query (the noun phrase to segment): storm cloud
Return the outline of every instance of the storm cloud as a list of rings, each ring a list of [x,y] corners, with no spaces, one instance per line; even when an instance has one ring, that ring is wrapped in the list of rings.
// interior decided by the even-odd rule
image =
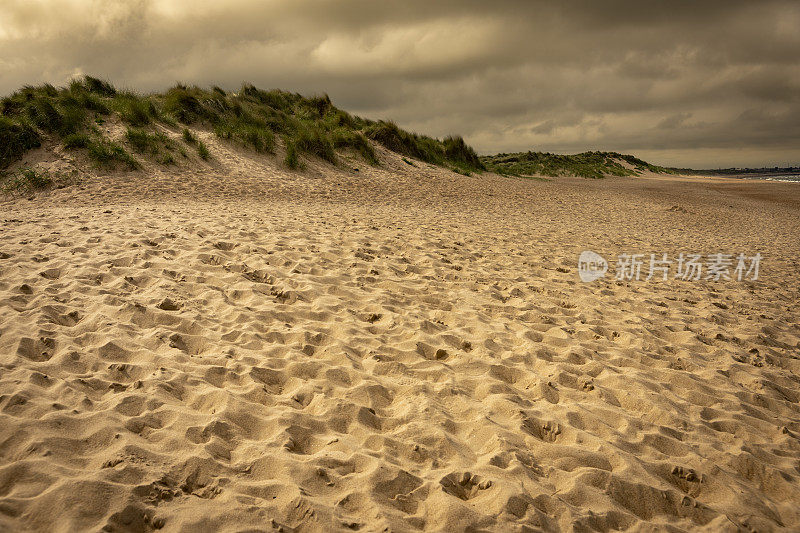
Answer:
[[[306,94],[327,92],[338,106],[369,118],[392,118],[405,128],[440,136],[458,132],[482,153],[536,150],[571,152],[593,149],[625,151],[664,165],[703,167],[800,164],[800,3],[793,1],[688,1],[650,2],[621,0],[560,2],[522,1],[227,0],[186,2],[174,0],[4,0],[0,12],[0,93],[7,94],[26,84],[49,82],[61,85],[75,75],[90,74],[107,78],[115,84],[144,91],[162,90],[177,82],[236,89],[244,80],[265,88],[277,87]]]

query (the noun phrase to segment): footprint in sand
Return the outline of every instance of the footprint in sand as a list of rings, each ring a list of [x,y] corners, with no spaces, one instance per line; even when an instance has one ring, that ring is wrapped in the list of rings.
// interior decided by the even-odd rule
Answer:
[[[454,472],[446,476],[440,480],[441,487],[446,493],[466,501],[475,497],[482,491],[490,488],[493,484],[492,480],[485,479],[478,475],[467,472],[458,473]]]

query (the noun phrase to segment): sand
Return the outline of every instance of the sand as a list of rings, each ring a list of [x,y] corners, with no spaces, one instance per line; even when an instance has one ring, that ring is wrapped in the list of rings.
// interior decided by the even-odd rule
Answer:
[[[671,177],[530,180],[489,175],[465,177],[381,152],[382,168],[337,169],[311,162],[306,173],[291,173],[269,156],[255,156],[219,143],[203,132],[214,160],[172,170],[149,165],[145,172],[88,175],[66,154],[37,155],[45,163],[79,169],[81,182],[27,198],[3,199],[0,209],[0,530],[19,531],[580,531],[635,530],[771,531],[800,529],[800,238],[800,185]],[[621,253],[761,253],[764,257],[758,281],[580,281],[576,257],[586,248],[612,259]]]

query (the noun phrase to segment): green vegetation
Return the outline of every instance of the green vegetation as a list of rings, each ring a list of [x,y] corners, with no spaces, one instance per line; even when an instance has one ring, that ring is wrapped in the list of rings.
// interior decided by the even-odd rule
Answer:
[[[110,166],[114,166],[120,164],[131,170],[139,169],[140,165],[122,146],[117,143],[101,138],[92,138],[87,147],[87,153],[89,158],[101,165]]]
[[[175,159],[171,152],[176,149],[176,143],[162,132],[150,133],[144,129],[128,128],[126,132],[126,138],[129,145],[137,152],[141,154],[147,154],[155,158],[160,164],[167,165],[175,164]]]
[[[63,141],[65,148],[72,149],[87,148],[91,142],[91,140],[88,134],[83,132],[70,134],[64,137]]]
[[[100,121],[101,116],[110,114],[112,109],[118,110],[123,120],[140,123],[144,120],[139,116],[142,106],[138,96],[128,93],[120,94],[108,83],[93,77],[86,77],[82,80],[75,80],[67,87],[58,89],[48,84],[35,87],[27,86],[0,101],[0,168],[5,168],[16,160],[20,159],[26,150],[40,146],[46,137],[54,137],[62,142],[68,149],[85,149],[91,159],[104,164],[122,163],[131,168],[138,168],[138,162],[119,145],[106,140],[97,132],[90,129],[90,123]]]
[[[366,135],[392,151],[430,163],[443,166],[447,166],[454,170],[459,170],[464,172],[484,170],[485,166],[474,150],[465,143],[461,137],[447,137],[442,141],[426,136],[422,136],[402,130],[392,122],[381,121],[376,123],[369,123],[365,129]]]
[[[369,142],[364,134],[358,131],[351,130],[344,128],[339,128],[332,133],[332,143],[335,148],[343,148],[347,147],[351,148],[361,155],[365,161],[374,166],[379,165],[379,161],[373,147]]]
[[[391,122],[377,122],[357,117],[335,107],[327,95],[308,97],[280,90],[265,91],[245,83],[238,92],[227,92],[217,86],[209,90],[179,84],[163,93],[145,95],[119,90],[106,81],[87,76],[60,89],[48,84],[35,87],[27,86],[0,100],[0,169],[5,168],[22,157],[25,152],[41,145],[46,139],[61,142],[71,150],[85,150],[90,159],[103,164],[122,163],[130,169],[141,166],[119,143],[106,139],[96,126],[120,121],[128,127],[122,143],[135,152],[166,164],[173,164],[175,159],[169,152],[174,149],[185,155],[183,148],[171,146],[167,137],[154,131],[159,124],[171,128],[183,125],[210,129],[219,137],[263,153],[276,153],[276,138],[283,138],[286,145],[286,165],[292,168],[303,168],[301,155],[317,157],[336,165],[341,154],[350,153],[373,165],[380,165],[372,140],[395,152],[465,173],[483,170],[484,166],[474,151],[459,137],[448,137],[441,140],[404,131]],[[195,147],[203,159],[210,157],[208,149],[188,128],[184,130],[184,140]]]
[[[133,126],[144,126],[149,125],[158,115],[154,102],[148,98],[140,96],[130,92],[125,93],[117,93],[114,99],[113,104],[114,109],[119,113],[121,118],[124,122]]]
[[[0,169],[5,168],[12,162],[21,158],[26,151],[41,146],[41,138],[39,134],[31,125],[24,121],[15,122],[5,117],[0,116]]]
[[[201,141],[187,128],[183,128],[182,133],[182,137],[184,141],[188,144],[196,146],[199,156],[204,160],[208,160],[210,157],[210,153],[206,145]],[[183,153],[184,157],[186,157],[185,151]]]
[[[3,188],[6,191],[23,192],[43,189],[51,185],[53,181],[49,174],[45,171],[39,171],[29,168],[21,168],[12,174],[4,179]]]
[[[303,163],[299,160],[297,147],[294,141],[288,137],[285,139],[286,145],[286,154],[284,162],[288,168],[293,169],[298,169],[303,167]]]
[[[197,143],[197,139],[195,135],[187,128],[183,128],[182,133],[182,137],[184,141],[188,144],[192,144],[193,145]]]
[[[145,130],[133,128],[128,128],[126,132],[126,138],[128,142],[135,151],[139,153],[144,153],[148,152],[154,154],[158,154],[161,144],[161,140],[158,135],[149,133]]]
[[[291,138],[291,142],[299,151],[315,155],[334,164],[338,161],[332,141],[322,128],[314,124],[301,124],[297,129]]]
[[[225,123],[219,123],[214,126],[214,131],[217,136],[223,139],[236,141],[259,152],[274,153],[275,147],[275,137],[273,131],[264,124],[259,125],[242,121],[238,119]]]
[[[197,146],[197,150],[200,157],[204,160],[208,160],[210,157],[210,153],[208,149],[205,144],[198,140]]]
[[[480,158],[488,170],[504,175],[523,176],[577,176],[589,178],[601,178],[608,175],[621,176],[632,176],[639,175],[644,171],[649,171],[657,173],[672,173],[671,169],[652,165],[631,155],[627,155],[614,152],[587,152],[571,155],[563,155],[530,151],[526,153],[507,154],[503,153],[492,156],[484,156]]]

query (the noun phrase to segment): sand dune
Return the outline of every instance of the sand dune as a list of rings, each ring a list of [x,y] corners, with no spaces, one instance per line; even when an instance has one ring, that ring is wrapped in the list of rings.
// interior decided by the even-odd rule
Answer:
[[[790,184],[654,177],[540,182],[494,176],[465,177],[419,163],[415,168],[383,150],[381,168],[337,169],[315,163],[302,175],[283,171],[273,158],[252,156],[206,136],[214,160],[196,169],[89,176],[73,185],[28,199],[4,200],[0,222],[0,530],[106,531],[415,531],[797,530],[800,526],[800,313],[798,302],[800,187]],[[611,257],[622,252],[762,253],[765,259],[758,282],[580,282],[575,263],[583,248]],[[44,165],[81,169],[64,155],[40,153]]]

